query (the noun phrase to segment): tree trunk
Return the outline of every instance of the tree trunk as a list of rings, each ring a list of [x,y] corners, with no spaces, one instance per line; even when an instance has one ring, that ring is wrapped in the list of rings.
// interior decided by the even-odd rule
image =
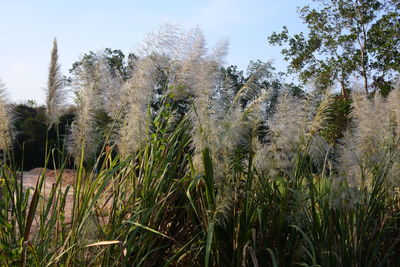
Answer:
[[[361,58],[362,70],[362,74],[364,82],[364,89],[367,95],[369,93],[368,86],[368,80],[366,66],[365,61],[364,46],[361,46],[361,50],[360,48],[361,54]]]
[[[345,99],[349,98],[348,97],[347,92],[344,81],[341,80],[340,82],[341,86],[341,92]]]

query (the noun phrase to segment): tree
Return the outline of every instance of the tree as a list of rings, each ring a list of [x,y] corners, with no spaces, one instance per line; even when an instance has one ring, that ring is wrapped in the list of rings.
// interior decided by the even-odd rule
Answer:
[[[13,121],[13,126],[18,134],[16,136],[13,144],[13,148],[15,163],[17,168],[27,170],[36,167],[43,167],[45,159],[45,151],[44,151],[46,139],[46,111],[44,107],[32,107],[24,104],[20,104],[13,107],[13,114],[15,114],[15,118]]]
[[[69,71],[72,75],[77,76],[83,71],[88,71],[88,69],[92,69],[94,71],[96,65],[99,61],[104,59],[108,66],[114,76],[118,75],[120,77],[124,80],[127,80],[131,75],[137,58],[133,53],[128,54],[127,60],[125,60],[125,56],[123,52],[117,49],[105,48],[103,51],[97,52],[90,51],[84,54],[80,60],[73,63],[72,67]]]
[[[399,73],[399,66],[394,62],[399,62],[400,42],[399,5],[397,0],[314,0],[320,5],[316,7],[305,6],[299,10],[300,16],[307,25],[309,30],[308,35],[301,33],[290,36],[286,26],[281,33],[274,32],[268,39],[271,44],[278,45],[288,44],[288,47],[282,50],[285,60],[289,61],[289,73],[298,73],[303,83],[315,78],[318,86],[323,87],[331,86],[335,83],[339,83],[343,95],[346,96],[351,82],[361,80],[363,89],[367,93],[372,89],[386,90],[392,87],[393,77]]]
[[[225,79],[223,80],[228,80],[231,82],[231,86],[234,88],[235,92],[235,93],[243,86],[245,82],[245,78],[243,72],[238,70],[236,65],[230,65],[230,66],[221,68],[221,71]]]
[[[12,126],[16,133],[13,139],[13,157],[17,168],[25,170],[29,170],[36,167],[44,167],[51,168],[56,167],[52,164],[59,161],[58,160],[61,154],[57,153],[50,153],[47,166],[45,166],[46,159],[45,154],[45,150],[46,146],[50,150],[54,148],[59,148],[61,151],[64,148],[67,134],[70,132],[70,127],[75,116],[75,110],[72,108],[66,109],[60,117],[58,125],[53,124],[49,129],[47,122],[46,106],[32,106],[25,104],[19,104],[17,105],[11,105],[13,115]],[[71,165],[67,163],[66,167],[71,167]]]

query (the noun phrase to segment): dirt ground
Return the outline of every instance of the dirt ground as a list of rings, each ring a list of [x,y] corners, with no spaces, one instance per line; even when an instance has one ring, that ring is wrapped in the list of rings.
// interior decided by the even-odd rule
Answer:
[[[29,188],[33,189],[31,195],[33,194],[33,190],[35,189],[37,181],[43,172],[43,168],[36,168],[29,171],[23,173],[23,188]],[[57,171],[50,170],[46,170],[45,183],[42,188],[42,194],[47,197],[51,191],[53,184],[55,184],[58,175]],[[74,184],[74,180],[76,176],[76,172],[73,170],[67,169],[63,171],[61,182],[61,190],[64,192],[67,186]],[[65,222],[68,223],[71,221],[72,208],[73,204],[73,192],[72,188],[70,188],[66,198],[65,211]]]

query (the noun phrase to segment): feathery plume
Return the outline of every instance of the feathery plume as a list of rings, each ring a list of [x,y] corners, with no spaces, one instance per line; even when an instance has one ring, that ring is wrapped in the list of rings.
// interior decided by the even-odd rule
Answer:
[[[77,162],[79,162],[82,149],[84,149],[84,155],[85,159],[90,158],[95,152],[97,148],[95,125],[95,117],[96,113],[103,105],[101,88],[99,86],[99,77],[93,74],[96,71],[89,68],[79,73],[79,77],[75,80],[76,96],[77,114],[71,130],[71,139],[69,150]]]
[[[58,123],[62,105],[63,101],[65,97],[63,89],[64,87],[64,80],[60,69],[60,65],[58,62],[58,52],[57,41],[54,37],[53,43],[53,47],[51,53],[51,58],[49,68],[47,87],[47,95],[46,102],[48,123],[48,127],[50,127],[54,124]]]
[[[165,55],[172,56],[176,53],[176,49],[179,44],[181,36],[181,31],[179,27],[174,24],[167,23],[158,27],[158,29],[146,35],[146,37],[136,53],[141,56],[139,57],[144,57],[152,55],[156,55],[165,56]]]
[[[127,110],[122,125],[118,142],[119,151],[121,155],[126,156],[138,149],[146,137],[147,131],[149,124],[149,119],[148,109],[152,95],[152,91],[156,84],[156,80],[153,66],[150,58],[140,58],[138,61],[134,72],[131,79],[126,83],[124,88],[127,93]]]
[[[161,84],[160,72],[168,73],[169,66],[171,58],[174,54],[178,39],[178,29],[175,25],[163,25],[157,32],[149,34],[140,48],[137,53],[138,57],[132,76],[126,83],[123,88],[123,93],[125,100],[124,104],[127,108],[124,113],[124,117],[120,131],[118,143],[117,145],[121,155],[126,156],[139,148],[148,135],[150,122],[150,116],[149,112],[151,100],[154,98],[155,92],[158,86],[166,86]]]
[[[122,100],[122,92],[123,80],[118,71],[113,71],[107,63],[103,54],[99,54],[98,59],[95,65],[94,77],[99,93],[101,97],[101,108],[105,110],[109,116],[113,119],[117,119],[117,116],[121,108]]]
[[[190,35],[185,39],[192,42],[187,45],[187,54],[186,59],[182,61],[182,81],[190,95],[193,96],[193,109],[190,116],[193,126],[193,131],[194,147],[201,152],[205,147],[209,146],[208,142],[211,138],[208,137],[213,135],[212,131],[215,125],[214,122],[218,111],[213,108],[214,103],[212,98],[217,87],[220,70],[220,64],[224,61],[222,57],[226,54],[227,44],[216,49],[213,54],[207,55],[207,50],[204,36],[200,30],[198,29],[192,31]]]
[[[353,93],[353,127],[345,136],[342,141],[341,150],[341,155],[338,161],[338,167],[341,173],[348,178],[348,183],[354,186],[360,187],[369,186],[374,173],[374,169],[387,165],[389,166],[386,183],[397,187],[400,185],[400,180],[398,177],[398,173],[400,165],[400,149],[399,145],[400,139],[400,111],[400,98],[399,87],[390,92],[386,99],[377,93],[371,100],[365,95],[358,93]]]
[[[256,85],[254,79],[249,79],[236,95],[229,95],[229,92],[234,91],[233,88],[229,88],[230,82],[224,82],[224,88],[218,90],[213,97],[212,113],[214,118],[214,123],[208,143],[213,155],[217,171],[216,178],[220,180],[225,177],[229,177],[229,173],[232,169],[232,164],[238,163],[243,159],[241,155],[252,153],[252,143],[258,136],[258,129],[263,119],[266,105],[270,100],[271,94],[271,90],[266,90]],[[228,91],[228,95],[224,94]]]
[[[289,170],[293,165],[294,156],[300,146],[304,144],[306,131],[309,124],[309,114],[306,106],[307,104],[305,100],[297,98],[289,94],[283,94],[280,98],[276,108],[276,112],[273,116],[269,124],[272,142],[270,148],[271,155],[273,155],[273,159],[269,160],[270,163],[275,165],[270,169],[279,168],[277,169]]]
[[[12,144],[11,117],[10,113],[8,109],[6,98],[6,90],[5,85],[0,79],[0,148],[3,152],[8,150]]]
[[[186,38],[186,55],[181,63],[181,80],[188,94],[193,97],[193,107],[190,112],[189,117],[192,123],[192,132],[193,146],[195,150],[195,158],[194,162],[198,164],[198,169],[201,169],[201,163],[200,156],[202,151],[208,146],[214,153],[217,149],[213,144],[213,140],[219,139],[217,130],[220,126],[217,119],[221,110],[217,110],[215,100],[213,97],[217,88],[220,75],[220,65],[223,61],[223,57],[226,53],[227,43],[217,49],[212,54],[208,55],[204,36],[199,29],[194,29]]]
[[[124,86],[124,94],[128,105],[120,133],[119,150],[126,155],[137,149],[146,137],[149,130],[149,104],[156,96],[155,91],[160,87],[172,89],[176,100],[183,99],[193,103],[193,109],[189,114],[193,127],[193,146],[196,151],[195,154],[200,155],[202,150],[208,146],[213,150],[211,142],[212,136],[216,136],[216,130],[219,125],[215,123],[219,112],[215,106],[215,95],[220,77],[220,68],[227,49],[227,42],[221,42],[211,53],[207,53],[205,38],[201,31],[197,28],[184,32],[174,25],[164,25],[157,31],[148,35],[138,52],[138,58],[136,67],[132,77]],[[164,80],[160,81],[160,74],[167,76]]]
[[[322,166],[330,146],[325,140],[318,135],[318,131],[324,127],[325,123],[329,117],[329,113],[333,99],[332,95],[327,95],[320,103],[314,104],[312,95],[305,99],[296,97],[289,93],[284,93],[279,97],[275,112],[267,122],[269,129],[269,142],[266,144],[256,144],[255,159],[256,167],[261,171],[271,171],[272,175],[279,171],[283,171],[289,174],[293,169],[294,163],[299,152],[306,149],[316,165]]]

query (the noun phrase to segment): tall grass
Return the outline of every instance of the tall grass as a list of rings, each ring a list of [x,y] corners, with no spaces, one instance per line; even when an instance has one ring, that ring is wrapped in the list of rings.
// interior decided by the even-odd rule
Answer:
[[[58,123],[59,116],[60,116],[63,103],[65,99],[65,91],[64,93],[65,82],[63,77],[61,73],[61,67],[58,61],[58,49],[56,37],[53,41],[53,47],[51,53],[51,57],[49,67],[47,86],[46,107],[49,127],[53,125]]]
[[[122,89],[130,98],[124,98],[119,110],[100,140],[88,138],[100,128],[81,129],[94,126],[92,115],[97,107],[90,97],[102,96],[103,83],[85,76],[78,95],[81,110],[73,126],[74,141],[75,171],[73,185],[65,185],[66,156],[61,163],[49,162],[51,152],[47,153],[46,166],[54,165],[56,178],[49,191],[48,170],[44,169],[38,176],[35,188],[23,187],[26,174],[15,169],[9,160],[1,165],[0,204],[0,264],[6,266],[291,266],[399,266],[399,193],[396,172],[399,165],[399,137],[398,88],[385,99],[355,95],[350,127],[339,144],[331,144],[322,137],[335,113],[333,95],[297,97],[284,90],[279,92],[260,87],[253,79],[249,79],[243,88],[236,92],[219,93],[219,66],[223,63],[224,44],[215,53],[207,54],[203,38],[199,31],[181,33],[175,28],[166,28],[150,38],[132,77]],[[183,115],[178,112],[182,99],[186,99],[189,111]],[[272,112],[271,104],[278,94],[278,101]],[[64,155],[65,147],[52,152]],[[259,130],[266,124],[268,131]]]

